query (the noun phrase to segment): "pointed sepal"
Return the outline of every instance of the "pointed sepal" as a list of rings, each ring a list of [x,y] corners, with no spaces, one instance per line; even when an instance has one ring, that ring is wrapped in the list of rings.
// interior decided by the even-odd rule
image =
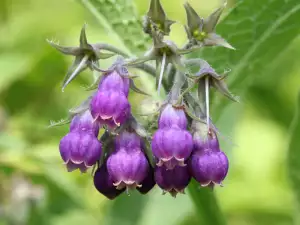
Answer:
[[[225,96],[234,101],[239,102],[239,98],[233,95],[229,90],[225,81],[225,77],[228,75],[229,71],[226,71],[223,75],[219,75],[205,60],[200,60],[200,66],[201,68],[198,73],[196,73],[194,78],[198,79],[199,85],[198,92],[199,98],[203,99],[203,88],[200,88],[201,84],[203,87],[203,80],[209,77],[210,86],[212,86]]]
[[[234,50],[236,49],[223,38],[219,35],[214,33],[209,33],[203,41],[205,46],[220,46],[230,49]]]
[[[227,85],[224,80],[219,80],[213,79],[212,82],[212,86],[225,96],[231,100],[237,102],[241,101],[239,97],[232,94],[229,90],[227,86]]]
[[[199,29],[202,25],[203,27],[203,20],[192,7],[187,1],[184,5],[185,11],[186,11],[187,21],[188,30],[191,31],[192,31],[191,34],[195,31]]]
[[[86,35],[86,28],[87,24],[84,24],[81,30],[80,34],[80,38],[79,40],[80,44],[80,48],[87,49],[89,49],[91,47],[88,43]]]
[[[91,100],[92,100],[93,96],[91,95],[78,106],[75,107],[69,110],[69,113],[72,115],[76,115],[82,113],[87,110],[89,109]]]
[[[187,17],[187,25],[185,28],[189,42],[185,48],[190,48],[196,45],[203,46],[222,46],[231,49],[235,49],[227,41],[220,36],[215,33],[216,27],[222,13],[226,6],[226,2],[206,18],[205,19],[199,16],[196,11],[192,8],[190,4],[186,3],[184,6],[186,11]]]
[[[76,56],[80,54],[81,54],[81,50],[77,47],[68,47],[62,46],[58,44],[51,40],[47,40],[49,39],[45,40],[54,48],[60,52],[67,55],[71,55]]]
[[[130,86],[131,90],[135,91],[137,93],[144,95],[151,96],[149,94],[141,90],[137,87],[132,79],[130,81]]]
[[[89,58],[87,55],[83,57],[76,57],[72,65],[69,69],[64,79],[62,86],[62,91],[64,91],[65,87],[74,79],[84,70],[88,67],[87,63]]]
[[[98,46],[103,46],[100,44],[89,44],[87,40],[86,33],[86,23],[82,28],[80,33],[79,42],[79,47],[64,47],[57,44],[52,41],[47,40],[50,45],[62,53],[67,55],[71,55],[76,56],[72,65],[69,69],[64,79],[62,86],[62,90],[64,90],[67,85],[74,79],[84,70],[88,68],[93,69],[92,64],[100,59],[106,59],[111,57],[115,55],[115,53],[109,53],[111,52],[106,53],[101,51],[102,49]]]
[[[57,127],[58,126],[62,126],[70,123],[71,122],[71,118],[64,118],[66,119],[62,119],[58,121],[54,121],[52,120],[51,119],[50,124],[47,128]]]
[[[156,31],[163,34],[164,35],[169,35],[171,29],[171,25],[175,23],[175,21],[167,19],[166,14],[160,2],[160,0],[151,0],[149,9],[147,14],[144,19],[143,28],[144,26],[144,32],[150,34],[152,37],[152,31]]]
[[[204,18],[203,29],[206,33],[211,33],[215,32],[215,29],[218,22],[222,13],[225,8],[227,4],[227,2],[225,1],[222,6],[221,6],[212,13],[205,19]]]

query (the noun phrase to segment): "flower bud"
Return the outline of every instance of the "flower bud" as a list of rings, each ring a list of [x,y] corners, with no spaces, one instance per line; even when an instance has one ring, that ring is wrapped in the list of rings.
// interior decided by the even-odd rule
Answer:
[[[192,175],[201,185],[201,186],[205,186],[217,184],[221,185],[227,174],[229,165],[228,159],[224,152],[220,151],[218,140],[215,132],[211,131],[210,132],[205,139],[202,137],[194,135],[194,151],[188,162],[189,169]]]
[[[130,79],[120,75],[116,70],[111,71],[113,72],[109,72],[106,74],[104,74],[99,84],[99,86],[98,90],[101,91],[107,91],[111,90],[113,91],[120,92],[124,93],[126,97],[127,97],[129,93],[130,83]]]
[[[142,182],[146,177],[149,170],[149,165],[146,157],[144,153],[141,149],[140,141],[140,137],[134,133],[127,134],[129,133],[127,131],[123,131],[117,138],[116,143],[116,148],[114,152],[108,157],[107,164],[108,171],[112,178],[115,185],[117,189],[122,189],[125,187],[129,188],[133,188],[140,187]],[[131,141],[126,139],[131,138]],[[126,136],[125,138],[122,136]]]
[[[100,158],[102,150],[101,144],[92,132],[81,132],[73,131],[64,136],[60,142],[59,148],[61,156],[65,163],[69,172],[74,171],[72,170],[78,169],[82,172],[86,172],[88,168],[93,166]]]
[[[164,166],[160,167],[156,167],[155,172],[155,180],[158,186],[166,192],[168,192],[174,197],[176,197],[177,193],[184,193],[184,190],[188,185],[190,181],[191,177],[189,174],[188,169],[187,167],[183,167],[177,166],[172,169],[173,170],[169,170]]]
[[[167,104],[164,109],[163,109],[159,119],[159,127],[160,129],[167,128],[175,127],[176,126],[181,129],[186,129],[187,125],[187,119],[185,115],[185,113],[183,109],[178,109],[174,107],[170,104]]]
[[[107,170],[107,166],[106,161],[101,167],[97,169],[94,175],[94,185],[95,187],[98,191],[109,199],[112,200],[122,193],[125,189],[117,190],[113,184],[113,182],[112,178],[109,174]]]
[[[96,137],[97,135],[98,137],[99,129],[99,124],[95,122],[89,110],[88,110],[83,113],[84,114],[74,116],[71,122],[70,127],[70,132],[76,131],[77,132],[81,132],[81,131],[85,132],[92,131]]]
[[[192,151],[193,147],[193,143],[191,134],[187,131],[176,128],[172,128],[168,129],[161,129],[157,130],[153,137],[152,144],[152,150],[154,155],[158,161],[157,165],[160,166],[165,165],[169,169],[173,169],[177,165],[181,166],[185,166],[184,162],[190,155]]]
[[[112,128],[119,126],[125,122],[130,114],[131,107],[129,102],[125,95],[121,92],[118,92],[110,90],[111,91],[98,91],[94,96],[92,100],[90,105],[91,113],[94,119],[98,121],[101,124],[105,124]]]

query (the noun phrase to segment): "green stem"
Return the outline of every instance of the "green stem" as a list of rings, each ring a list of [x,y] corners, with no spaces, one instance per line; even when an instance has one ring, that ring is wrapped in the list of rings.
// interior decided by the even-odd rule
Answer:
[[[113,46],[108,44],[98,43],[99,44],[95,44],[95,47],[99,49],[99,50],[102,49],[112,52],[127,58],[129,55],[123,51]],[[154,77],[155,77],[155,69],[154,67],[150,65],[145,63],[142,63],[138,65],[133,66],[140,69],[148,73]]]
[[[199,184],[194,180],[192,180],[188,187],[188,191],[191,198],[195,206],[197,215],[198,216],[200,220],[200,224],[211,225],[226,225],[226,221],[219,207],[213,191],[214,190],[212,190],[208,188],[199,188]]]
[[[180,96],[181,89],[182,89],[186,82],[186,78],[185,75],[177,70],[176,74],[175,75],[175,79],[174,79],[172,88],[170,94],[170,99],[177,102],[179,100]],[[179,105],[181,103],[180,101]]]

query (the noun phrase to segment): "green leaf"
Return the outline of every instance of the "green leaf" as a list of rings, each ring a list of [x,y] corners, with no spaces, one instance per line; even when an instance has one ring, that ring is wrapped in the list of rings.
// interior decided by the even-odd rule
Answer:
[[[297,108],[295,112],[293,120],[291,124],[290,134],[291,136],[289,145],[288,156],[288,164],[289,174],[291,181],[293,189],[294,189],[295,195],[298,205],[300,204],[300,191],[299,187],[300,183],[300,159],[299,161],[300,155],[299,149],[300,143],[299,135],[300,133],[300,94],[299,92],[298,97]],[[300,219],[300,218],[296,218],[296,219]]]
[[[127,196],[125,192],[117,198],[114,202],[111,202],[110,208],[108,214],[106,218],[105,225],[113,225],[117,224],[128,225],[134,225],[139,224],[139,222],[143,214],[144,213],[142,213],[146,205],[149,198],[147,195],[142,195],[136,191],[132,191],[131,193],[130,191],[130,196]]]
[[[222,214],[220,210],[217,202],[215,197],[214,196],[213,190],[212,190],[208,188],[200,188],[198,183],[194,180],[192,180],[188,188],[188,191],[193,202],[195,206],[197,215],[202,224],[209,225],[224,225],[226,224],[225,219]]]
[[[229,88],[234,89],[238,88],[240,90],[244,88],[256,79],[264,75],[268,65],[279,56],[280,53],[290,44],[293,39],[299,35],[300,29],[299,23],[300,13],[300,2],[297,0],[288,0],[284,2],[281,0],[265,0],[262,7],[261,0],[256,0],[246,1],[240,0],[236,5],[217,27],[217,32],[237,49],[234,51],[218,47],[214,48],[205,48],[200,55],[217,69],[221,70],[225,69],[224,66],[231,68],[232,71],[228,77]],[[220,113],[220,109],[229,101],[223,101],[217,108],[217,113]]]
[[[115,1],[107,0],[78,0],[93,14],[100,23],[109,33],[111,35],[116,37],[119,43],[122,43],[129,54],[133,52],[136,54],[147,49],[148,47],[149,39],[143,32],[142,24],[137,15],[134,3],[134,1],[114,0]]]
[[[141,21],[137,15],[135,6],[134,1],[112,0],[76,0],[82,3],[84,7],[90,11],[95,17],[98,22],[106,29],[110,36],[115,38],[127,54],[132,55],[140,55],[144,53],[144,51],[148,49],[150,41],[150,38],[144,34],[142,25]],[[154,92],[155,87],[149,84],[153,83],[152,79],[147,76],[141,76],[142,85],[146,88],[146,92]]]

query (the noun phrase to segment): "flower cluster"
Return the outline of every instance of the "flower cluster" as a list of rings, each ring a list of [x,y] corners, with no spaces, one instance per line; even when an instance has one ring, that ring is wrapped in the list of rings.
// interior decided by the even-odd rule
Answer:
[[[85,25],[81,31],[79,47],[64,47],[51,42],[49,43],[62,53],[75,56],[75,60],[68,72],[63,83],[63,89],[84,70],[88,69],[101,74],[88,89],[95,91],[79,106],[70,110],[70,132],[61,139],[59,147],[61,156],[69,172],[78,169],[84,173],[91,167],[97,168],[93,174],[95,188],[109,199],[113,199],[125,191],[136,189],[142,194],[147,194],[156,184],[162,189],[164,193],[168,192],[173,196],[183,192],[193,178],[203,187],[221,185],[227,174],[229,165],[227,156],[220,149],[217,136],[218,132],[210,117],[210,104],[209,100],[210,88],[214,88],[230,99],[236,101],[236,97],[231,94],[225,82],[226,74],[218,74],[203,58],[188,59],[183,56],[207,46],[221,46],[233,49],[223,38],[215,33],[215,28],[224,6],[215,11],[208,18],[202,19],[188,3],[184,5],[187,15],[187,21],[186,30],[188,41],[181,49],[172,42],[164,39],[170,32],[173,21],[168,19],[161,5],[159,0],[151,0],[149,10],[144,19],[143,31],[153,39],[153,46],[142,56],[135,58],[130,58],[121,50],[111,45],[102,43],[91,44],[86,40]],[[158,108],[158,116],[157,121],[150,121],[158,124],[155,129],[149,124],[140,124],[137,117],[131,111],[131,106],[128,97],[131,90],[141,94],[146,94],[135,86],[131,73],[131,69],[141,69],[156,78],[158,92],[161,87],[170,92]],[[100,68],[100,61],[114,56],[118,57],[107,71]],[[199,66],[199,71],[195,73],[190,72],[189,66]],[[156,68],[148,62],[152,60],[156,60]],[[171,70],[164,70],[169,65]]]

